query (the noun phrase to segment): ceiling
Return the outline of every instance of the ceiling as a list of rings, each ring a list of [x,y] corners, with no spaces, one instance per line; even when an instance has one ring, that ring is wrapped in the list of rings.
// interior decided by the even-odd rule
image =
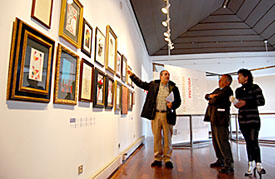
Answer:
[[[171,38],[175,48],[171,51],[171,55],[197,54],[206,53],[241,52],[256,52],[275,51],[275,0],[229,0],[226,8],[222,8],[226,0],[170,0],[170,16]],[[167,44],[162,33],[167,29],[161,25],[162,20],[166,20],[166,16],[159,10],[166,5],[163,0],[130,0],[133,9],[145,42],[148,53],[151,56],[168,55]],[[267,39],[267,43],[263,42]]]

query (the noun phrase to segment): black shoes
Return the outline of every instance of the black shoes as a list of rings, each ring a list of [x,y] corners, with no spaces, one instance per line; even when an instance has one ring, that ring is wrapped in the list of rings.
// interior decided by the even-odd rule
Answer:
[[[172,169],[173,167],[173,163],[170,161],[169,161],[165,163],[165,167],[168,168]]]
[[[218,172],[222,173],[227,174],[234,172],[234,168],[230,167],[224,167]]]
[[[151,167],[155,167],[156,166],[161,167],[162,165],[162,161],[160,161],[154,160],[151,165]]]
[[[159,161],[155,160],[151,163],[151,167],[161,167],[162,165],[162,161]],[[173,163],[170,161],[169,161],[165,163],[165,167],[170,169],[173,168]]]
[[[224,167],[224,165],[222,161],[221,163],[218,159],[216,162],[210,164],[211,169],[212,168],[219,167]]]

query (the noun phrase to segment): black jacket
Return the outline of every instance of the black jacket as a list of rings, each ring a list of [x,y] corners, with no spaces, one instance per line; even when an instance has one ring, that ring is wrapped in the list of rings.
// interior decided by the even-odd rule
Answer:
[[[152,120],[154,119],[156,107],[156,101],[158,93],[160,82],[160,80],[155,80],[148,83],[146,82],[141,81],[137,76],[133,74],[130,77],[135,84],[139,87],[143,89],[148,91],[144,105],[142,110],[141,117],[148,118],[146,119]],[[174,101],[172,104],[172,108],[174,111],[180,106],[181,102],[179,91],[174,82],[170,81],[169,82],[169,92],[172,92],[173,90],[174,96]]]
[[[259,115],[258,106],[263,106],[265,103],[265,101],[261,88],[256,84],[247,83],[236,89],[236,98],[240,100],[244,100],[246,101],[246,105],[244,107],[240,108],[239,109],[239,114],[238,116],[239,124],[257,123],[259,124],[260,123],[260,119]]]
[[[218,88],[213,91],[212,93],[208,94],[205,95],[205,99],[209,101],[205,116],[204,121],[210,121],[211,123],[211,125],[222,126],[229,126],[230,114],[230,110],[231,102],[229,101],[229,97],[234,94],[233,93],[232,89],[228,86],[222,89]],[[209,99],[209,95],[211,94],[217,94],[219,95],[211,99]]]

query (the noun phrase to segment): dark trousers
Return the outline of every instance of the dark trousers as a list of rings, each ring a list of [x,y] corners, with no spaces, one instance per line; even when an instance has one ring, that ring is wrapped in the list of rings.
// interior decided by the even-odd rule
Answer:
[[[234,167],[233,164],[234,163],[233,159],[230,145],[229,140],[229,132],[228,127],[222,126],[211,125],[212,137],[212,142],[215,150],[216,156],[218,159],[220,161],[224,163],[225,167]]]
[[[261,162],[260,147],[259,148],[258,137],[260,128],[260,124],[241,124],[240,127],[240,129],[244,137],[246,142],[246,146],[247,152],[248,160],[251,161],[255,160],[255,162]]]

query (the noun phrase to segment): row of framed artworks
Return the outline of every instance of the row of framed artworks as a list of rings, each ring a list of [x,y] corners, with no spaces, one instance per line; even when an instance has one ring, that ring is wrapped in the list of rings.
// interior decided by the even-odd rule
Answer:
[[[7,100],[18,100],[49,103],[50,99],[53,60],[55,45],[55,41],[33,28],[18,18],[16,18],[13,27],[11,48],[8,80],[7,95]],[[133,101],[133,93],[128,89],[126,96],[121,89],[120,92],[115,92],[114,79],[93,66],[91,63],[84,59],[81,60],[81,64],[79,62],[79,56],[62,45],[58,43],[56,59],[54,97],[54,103],[75,105],[77,102],[77,91],[79,68],[79,63],[80,65],[79,100],[80,101],[84,101],[93,102],[93,107],[101,107],[112,108],[115,103],[115,110],[123,110],[123,106],[121,102],[125,97],[127,100],[127,111],[132,109]],[[116,81],[116,86],[121,86],[122,90],[124,85]],[[114,98],[116,102],[114,103]]]
[[[61,8],[59,30],[59,36],[63,38],[71,44],[77,48],[81,47],[81,51],[85,54],[91,59],[92,45],[93,29],[92,27],[83,16],[83,5],[77,0],[71,0],[71,2],[67,0],[62,0]],[[127,58],[119,52],[117,50],[117,36],[111,27],[108,24],[106,27],[106,37],[97,26],[96,28],[95,35],[95,45],[94,58],[96,63],[105,68],[111,73],[119,78],[125,83],[129,85],[133,86],[131,81],[127,74]],[[51,26],[51,17],[53,4],[53,0],[45,2],[44,0],[33,0],[31,17],[49,29]]]

